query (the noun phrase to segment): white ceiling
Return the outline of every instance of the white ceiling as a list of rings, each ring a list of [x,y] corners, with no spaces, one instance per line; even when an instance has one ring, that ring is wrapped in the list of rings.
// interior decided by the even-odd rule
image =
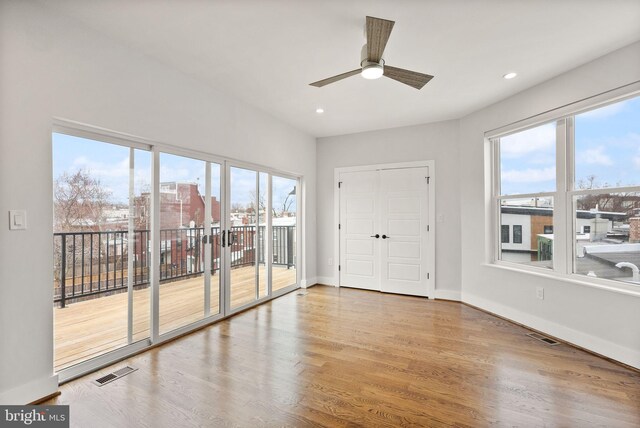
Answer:
[[[414,0],[347,1],[343,0],[208,0],[57,0],[46,5],[78,20],[90,27],[247,102],[314,136],[329,136],[458,118],[575,67],[640,39],[640,0]],[[355,76],[322,88],[310,87],[309,83],[357,68],[360,60],[360,50],[365,41],[363,28],[366,15],[397,21],[384,54],[387,64],[434,75],[434,79],[420,91],[387,78],[371,81]],[[508,81],[501,77],[508,71],[518,71],[518,78]],[[322,116],[314,112],[319,105],[326,111]]]

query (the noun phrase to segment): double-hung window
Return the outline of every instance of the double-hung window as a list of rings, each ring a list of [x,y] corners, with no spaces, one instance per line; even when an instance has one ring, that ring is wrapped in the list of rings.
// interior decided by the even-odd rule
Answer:
[[[493,140],[496,157],[497,172],[495,182],[498,212],[498,221],[504,237],[504,229],[512,228],[515,236],[512,241],[501,239],[497,255],[497,259],[514,263],[549,268],[553,267],[552,251],[545,252],[546,257],[540,257],[539,249],[540,245],[553,247],[553,232],[547,233],[546,225],[553,224],[554,200],[556,189],[556,123],[548,123],[527,130],[500,137]]]
[[[640,96],[636,96],[584,109],[575,114],[553,116],[544,123],[490,137],[493,153],[493,195],[496,231],[494,259],[499,263],[553,270],[561,274],[618,281],[609,285],[640,286]],[[513,229],[513,240],[504,239],[505,230]]]

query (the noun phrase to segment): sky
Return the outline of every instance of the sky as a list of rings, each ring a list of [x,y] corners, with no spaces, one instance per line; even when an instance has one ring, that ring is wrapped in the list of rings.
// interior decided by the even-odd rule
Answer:
[[[111,193],[111,199],[114,204],[127,203],[129,191],[129,148],[64,134],[53,133],[53,174],[54,180],[65,172],[72,174],[80,170],[89,171],[92,177],[98,179],[103,187]],[[168,154],[160,153],[160,182],[175,181],[197,183],[201,194],[205,193],[205,161]],[[232,204],[236,202],[246,206],[256,196],[256,172],[240,168],[231,167],[231,190]],[[151,152],[134,149],[134,185],[136,194],[149,191],[151,180]],[[273,207],[281,206],[283,201],[296,185],[296,180],[273,176]],[[220,201],[220,179],[221,165],[212,163],[212,195]],[[260,172],[260,193],[267,187],[267,174]],[[295,201],[290,210],[296,210]]]
[[[595,176],[594,187],[640,185],[640,97],[637,97],[575,116],[575,180],[577,184],[591,175]],[[501,162],[501,195],[519,194],[555,191],[555,123],[550,123],[505,137],[500,138]]]

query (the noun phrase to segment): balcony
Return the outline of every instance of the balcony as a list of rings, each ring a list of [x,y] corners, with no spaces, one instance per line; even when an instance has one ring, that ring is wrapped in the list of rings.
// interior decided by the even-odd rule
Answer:
[[[54,319],[55,369],[59,370],[128,344],[128,282],[131,275],[133,292],[132,301],[133,323],[131,343],[149,337],[150,294],[149,289],[149,230],[136,230],[130,247],[128,231],[54,233]],[[161,334],[202,319],[204,315],[204,260],[203,227],[160,230],[160,303],[159,326]],[[248,225],[232,227],[231,264],[231,307],[237,307],[255,300],[257,291],[261,297],[266,295],[266,270],[264,252],[265,227]],[[296,251],[295,226],[273,226],[272,254],[272,290],[278,290],[296,282]],[[220,229],[212,228],[210,315],[219,313]],[[131,247],[133,257],[128,256]],[[261,279],[256,282],[256,273]]]

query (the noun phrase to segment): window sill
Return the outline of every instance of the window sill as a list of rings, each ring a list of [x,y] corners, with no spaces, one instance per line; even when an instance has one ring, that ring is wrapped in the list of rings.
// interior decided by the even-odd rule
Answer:
[[[623,294],[640,298],[640,286],[622,283],[615,281],[603,279],[594,279],[576,274],[563,274],[542,268],[530,267],[522,267],[506,262],[499,261],[491,263],[486,263],[482,265],[491,268],[526,274],[568,283],[578,285],[585,286],[616,293]]]

